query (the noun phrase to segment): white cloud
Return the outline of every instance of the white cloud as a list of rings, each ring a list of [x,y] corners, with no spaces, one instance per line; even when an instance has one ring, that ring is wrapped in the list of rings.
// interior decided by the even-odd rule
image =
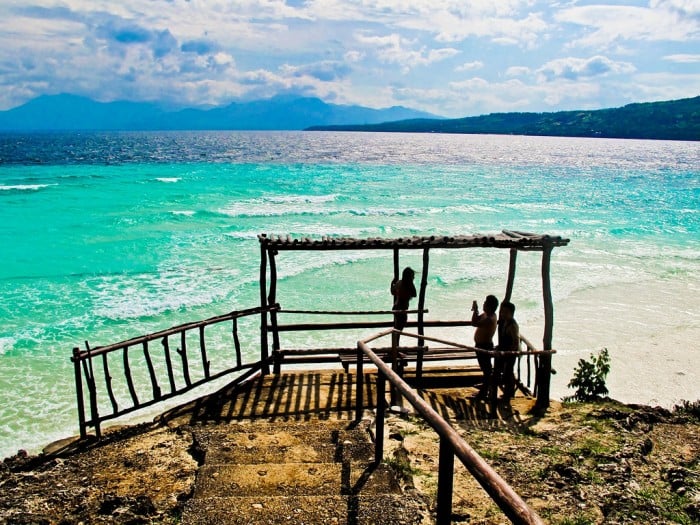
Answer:
[[[484,64],[482,61],[477,60],[475,61],[468,62],[456,67],[455,70],[457,72],[462,72],[476,70],[483,68]]]
[[[531,73],[531,69],[527,67],[523,66],[510,66],[506,71],[506,76],[510,77],[525,76],[529,75]]]
[[[607,57],[599,55],[586,59],[572,57],[557,59],[553,60],[545,64],[536,71],[542,80],[551,81],[555,79],[563,79],[571,81],[613,74],[628,74],[635,71],[635,66],[628,62],[618,62],[611,60]]]
[[[578,6],[556,12],[553,17],[557,22],[573,24],[586,28],[585,35],[574,40],[571,45],[587,46],[604,49],[617,45],[622,41],[674,41],[681,42],[698,39],[700,35],[700,21],[692,17],[682,16],[677,9],[670,9],[672,2],[652,2],[652,7],[645,7],[614,5],[600,5]]]
[[[673,55],[667,55],[663,57],[663,59],[671,62],[680,63],[695,63],[700,62],[700,54],[675,54]]]
[[[460,115],[494,111],[594,107],[631,101],[692,96],[700,92],[697,45],[700,38],[700,2],[696,0],[620,0],[613,3],[570,1],[553,3],[542,0],[267,0],[149,0],[0,0],[0,108],[8,108],[44,93],[70,92],[98,99],[162,100],[176,104],[226,104],[237,98],[267,97],[282,92],[309,94],[336,101],[379,107],[398,103],[442,114]],[[587,47],[585,52],[571,50],[576,46]]]
[[[356,39],[359,43],[364,45],[371,49],[381,62],[399,64],[405,73],[417,66],[424,66],[447,59],[459,53],[459,49],[451,48],[428,49],[424,46],[417,50],[409,49],[413,44],[412,40],[407,39],[396,33],[384,36],[377,36],[360,33],[357,33]]]

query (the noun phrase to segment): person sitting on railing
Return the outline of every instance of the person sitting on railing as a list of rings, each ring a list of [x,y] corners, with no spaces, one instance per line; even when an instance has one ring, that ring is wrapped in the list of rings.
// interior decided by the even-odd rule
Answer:
[[[394,298],[392,310],[397,311],[408,310],[410,300],[417,295],[416,289],[413,282],[415,275],[414,270],[409,267],[404,268],[400,280],[394,279],[391,284],[390,290]],[[407,325],[407,313],[400,313],[394,313],[394,329],[401,331]],[[392,334],[392,348],[398,347],[399,338],[399,334]]]
[[[520,348],[519,326],[517,322],[514,318],[515,308],[514,304],[510,302],[503,302],[499,310],[498,329],[498,346],[496,350],[502,352],[518,352]],[[508,401],[515,395],[515,382],[514,367],[517,357],[514,353],[509,355],[500,355],[495,358],[493,375],[491,397],[495,399],[498,387],[501,386],[503,390],[503,400]]]
[[[493,295],[488,295],[483,304],[483,313],[479,313],[478,305],[476,300],[473,301],[472,308],[472,316],[470,324],[476,328],[474,335],[475,346],[477,349],[494,350],[493,337],[497,328],[497,317],[496,312],[499,302],[497,298]],[[476,353],[479,366],[483,374],[483,383],[476,398],[482,398],[486,397],[490,383],[493,369],[490,355],[480,352]]]

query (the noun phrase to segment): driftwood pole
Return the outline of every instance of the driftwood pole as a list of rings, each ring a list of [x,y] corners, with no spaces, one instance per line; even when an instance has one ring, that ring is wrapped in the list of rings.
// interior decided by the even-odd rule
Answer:
[[[514,282],[516,268],[517,256],[517,248],[511,248],[510,251],[509,266],[507,282],[505,295],[502,302],[510,302],[512,294]]]
[[[268,250],[270,273],[270,282],[268,300],[268,305],[275,305],[277,301],[276,299],[277,279],[276,259],[275,258],[278,252],[272,248]],[[280,349],[280,343],[279,332],[277,328],[278,324],[276,311],[270,311],[270,320],[272,328],[272,334],[273,340],[272,344],[273,356],[277,357]],[[275,366],[274,373],[280,373],[279,360],[275,359]]]
[[[418,313],[418,335],[424,335],[424,313],[425,299],[429,266],[429,248],[425,247],[423,251],[422,274],[419,294]],[[424,340],[419,338],[418,343],[420,347],[424,346]]]
[[[542,280],[545,321],[543,341],[543,350],[552,350],[553,319],[553,306],[550,277],[550,269],[551,255],[553,247],[551,243],[547,242],[544,246],[542,260]],[[536,405],[538,409],[546,409],[549,407],[551,372],[551,354],[544,353],[540,356],[537,377],[538,388]]]
[[[399,279],[399,274],[400,270],[399,265],[399,248],[395,247],[394,249],[393,247],[393,277],[394,281]]]
[[[144,340],[142,344],[144,356],[146,361],[152,386],[153,394],[153,398],[157,400],[161,398],[161,390],[158,384],[156,375],[152,360],[150,354],[148,344],[148,340]]]
[[[176,387],[171,357],[168,337],[166,334],[162,339],[162,344],[164,351],[165,360],[166,366],[170,387],[170,394],[174,393],[176,391]]]
[[[72,360],[74,364],[75,379],[78,410],[78,414],[81,440],[87,437],[87,433],[85,417],[85,410],[83,394],[83,388],[82,375],[80,367],[80,350],[78,347],[74,347]]]
[[[268,360],[269,356],[268,347],[267,320],[267,286],[266,282],[267,266],[267,239],[262,237],[260,241],[261,247],[260,278],[259,285],[260,289],[261,327],[261,338],[260,342],[261,348],[261,354],[260,358],[263,363],[261,370],[262,375],[266,375],[270,373]]]
[[[114,413],[118,413],[118,405],[113,391],[112,384],[112,377],[109,371],[108,361],[106,352],[105,354],[102,354],[103,368],[104,373],[105,377],[105,382],[107,391]]]

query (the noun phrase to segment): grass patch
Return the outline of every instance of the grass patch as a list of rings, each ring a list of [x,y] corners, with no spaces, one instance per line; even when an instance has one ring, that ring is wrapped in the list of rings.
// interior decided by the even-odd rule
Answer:
[[[599,455],[611,453],[614,450],[610,446],[598,440],[590,438],[587,438],[575,447],[571,449],[570,453],[575,456],[592,457]]]
[[[391,458],[385,458],[384,463],[398,474],[405,478],[409,478],[413,476],[421,474],[423,472],[418,468],[412,466],[408,460],[400,458],[393,457]]]
[[[595,525],[595,519],[589,515],[585,514],[578,514],[571,517],[565,518],[559,521],[553,522],[559,525]]]

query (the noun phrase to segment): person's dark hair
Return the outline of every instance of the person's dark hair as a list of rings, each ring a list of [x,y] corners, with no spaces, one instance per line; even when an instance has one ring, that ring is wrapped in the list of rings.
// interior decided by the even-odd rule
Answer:
[[[409,293],[410,297],[416,297],[417,293],[413,280],[415,275],[415,271],[409,267],[405,267],[403,271],[401,280],[403,285]]]
[[[485,306],[489,308],[490,308],[491,311],[495,312],[498,306],[499,302],[497,298],[493,295],[488,295],[485,300]]]
[[[504,308],[510,311],[511,315],[515,313],[515,306],[513,303],[506,301],[501,304],[501,308]]]

